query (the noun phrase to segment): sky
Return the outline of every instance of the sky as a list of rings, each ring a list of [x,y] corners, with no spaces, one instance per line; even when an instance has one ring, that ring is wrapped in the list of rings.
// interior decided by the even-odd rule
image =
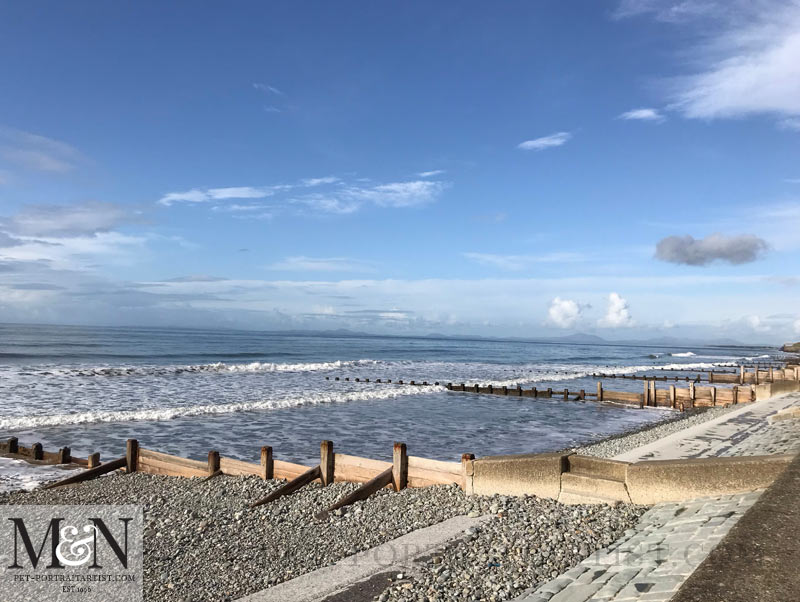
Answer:
[[[584,2],[553,1],[459,2],[102,2],[0,3],[0,322],[290,329],[344,329],[391,334],[466,334],[532,337],[590,333],[614,340],[668,336],[782,342],[800,338],[800,1],[635,0]]]

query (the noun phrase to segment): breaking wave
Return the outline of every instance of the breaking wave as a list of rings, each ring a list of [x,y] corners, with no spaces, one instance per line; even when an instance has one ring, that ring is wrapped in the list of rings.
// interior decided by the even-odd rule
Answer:
[[[306,394],[302,396],[294,395],[276,399],[233,403],[153,408],[121,411],[94,411],[54,415],[0,417],[0,429],[12,430],[55,426],[136,421],[164,421],[178,418],[209,415],[231,414],[240,412],[265,411],[309,405],[388,399],[403,396],[444,391],[444,386],[421,386],[403,385],[374,389],[339,393],[325,392]]]

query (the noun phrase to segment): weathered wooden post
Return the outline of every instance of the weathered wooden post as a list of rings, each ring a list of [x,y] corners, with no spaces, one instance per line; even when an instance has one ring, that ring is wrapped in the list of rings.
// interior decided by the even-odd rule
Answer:
[[[716,406],[716,396],[717,388],[715,387],[711,387],[711,400],[712,406]]]
[[[408,462],[407,447],[405,443],[399,442],[395,442],[393,448],[393,457],[392,480],[395,491],[399,491],[408,487]]]
[[[774,370],[772,366],[770,366],[769,369],[768,375],[769,381],[770,383],[774,383]]]
[[[209,476],[213,476],[220,471],[220,455],[218,451],[213,450],[208,452],[208,464],[207,471]]]
[[[650,405],[649,399],[650,393],[650,384],[647,380],[644,380],[643,383],[644,392],[643,390],[642,400],[640,404],[640,408],[646,406]]]
[[[569,398],[569,392],[567,388],[565,388],[563,394],[563,398],[564,400],[568,400]]]
[[[695,385],[693,381],[689,383],[689,385],[690,407],[694,408],[695,406],[696,395],[695,392]]]
[[[263,446],[261,449],[260,466],[261,464],[261,476],[263,480],[269,480],[274,478],[274,472],[273,451],[271,446]]]
[[[759,381],[759,370],[757,364],[754,373],[754,382],[756,385],[760,384]]]
[[[326,486],[334,482],[335,458],[333,448],[333,442],[328,440],[321,441],[320,452],[320,467],[322,484]]]
[[[18,441],[18,437],[10,437],[8,440],[8,449],[10,454],[19,454]]]
[[[675,385],[670,385],[669,388],[669,393],[670,405],[673,409],[676,408],[676,389]]]
[[[137,471],[139,445],[137,439],[128,439],[126,446],[126,469],[127,473],[132,473]]]
[[[471,479],[474,473],[474,466],[473,462],[475,458],[474,454],[466,453],[461,455],[463,491],[470,496],[473,493]]]
[[[552,398],[552,388],[548,388],[547,391],[547,396],[548,398]]]
[[[69,447],[61,447],[58,452],[58,457],[57,464],[67,464],[71,462],[71,451]]]
[[[708,373],[709,379],[709,383],[713,383],[714,381],[714,372],[711,370],[709,370]]]
[[[43,460],[43,449],[41,443],[38,442],[33,444],[32,449],[32,453],[33,459],[38,460]]]
[[[598,401],[603,401],[603,391],[602,382],[598,382],[597,385],[597,397]]]
[[[586,396],[585,391],[585,389],[581,389],[579,392],[579,395],[578,399],[582,401],[584,401]]]
[[[88,456],[87,467],[89,469],[94,468],[100,465],[100,452],[95,452]]]
[[[739,370],[739,384],[745,384],[745,369],[744,365],[740,365]]]
[[[656,382],[654,379],[651,383],[650,405],[654,407],[657,406],[657,401]]]

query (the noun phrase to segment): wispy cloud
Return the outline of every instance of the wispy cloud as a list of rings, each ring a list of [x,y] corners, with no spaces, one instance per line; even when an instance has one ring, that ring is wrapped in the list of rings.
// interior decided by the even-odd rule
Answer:
[[[322,185],[339,183],[340,178],[333,176],[325,176],[327,177],[307,178],[302,180],[302,184],[307,187],[314,187]]]
[[[370,272],[375,270],[374,265],[370,263],[345,257],[317,258],[302,256],[293,256],[267,266],[268,270],[285,271],[322,272],[332,272],[336,271],[351,272]]]
[[[47,137],[6,127],[0,127],[0,155],[8,161],[30,170],[55,173],[65,173],[74,169],[84,158],[80,152],[69,144]]]
[[[142,223],[144,218],[141,211],[116,203],[97,201],[89,201],[70,205],[28,205],[16,214],[7,218],[0,217],[0,226],[16,236],[43,237],[82,236],[96,234],[100,232],[108,232],[121,225]]]
[[[558,132],[553,134],[535,139],[527,140],[519,144],[517,147],[523,150],[533,150],[538,151],[550,148],[561,146],[571,139],[572,134],[568,132]]]
[[[690,35],[695,35],[695,44],[690,50],[694,72],[671,80],[671,108],[680,112],[686,117],[703,119],[736,118],[754,115],[772,115],[791,128],[800,113],[800,2],[777,0],[754,2],[750,0],[685,0],[679,1],[627,0],[620,5],[616,15],[621,18],[648,15],[659,20],[685,24]]]
[[[640,108],[638,109],[634,109],[623,113],[618,116],[618,119],[627,120],[635,120],[656,122],[659,123],[664,121],[665,119],[664,115],[660,113],[657,109],[651,108]]]
[[[252,84],[254,89],[273,94],[279,96],[285,96],[285,93],[276,87],[266,84],[257,82]]]
[[[352,187],[342,192],[346,198],[359,201],[368,201],[383,207],[409,207],[429,203],[436,199],[448,185],[444,182],[421,180],[416,181],[396,182],[368,187]]]
[[[427,178],[433,177],[444,174],[446,170],[440,169],[435,170],[419,172],[417,174],[418,177]]]
[[[273,188],[267,187],[238,186],[240,187],[215,188],[203,189],[197,188],[182,192],[177,192],[167,193],[158,200],[158,203],[165,206],[170,206],[177,203],[204,203],[212,201],[235,199],[258,199],[267,197],[272,195],[276,192]]]
[[[556,252],[540,255],[507,255],[471,252],[463,253],[464,257],[482,265],[494,267],[506,271],[520,271],[531,267],[532,265],[546,263],[561,263],[574,262],[583,260],[583,256],[577,253],[563,252]]]
[[[800,118],[787,118],[779,121],[777,125],[781,129],[800,132]]]
[[[227,200],[245,201],[272,197],[268,207],[260,203],[239,202],[231,205],[219,204],[212,207],[214,211],[232,213],[269,209],[271,215],[282,212],[317,213],[338,214],[342,215],[354,213],[366,205],[394,208],[406,208],[434,202],[451,185],[447,182],[432,180],[419,180],[372,184],[362,179],[347,182],[336,176],[305,178],[293,184],[252,187],[248,186],[221,188],[194,188],[186,191],[166,193],[156,202],[164,207],[181,203],[194,205]]]

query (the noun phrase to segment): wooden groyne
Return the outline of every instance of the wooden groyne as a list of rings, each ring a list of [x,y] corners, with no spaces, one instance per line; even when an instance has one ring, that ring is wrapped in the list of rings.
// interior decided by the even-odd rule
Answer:
[[[63,447],[55,451],[44,450],[42,444],[37,442],[28,446],[20,444],[17,437],[11,437],[4,441],[0,441],[0,455],[28,461],[40,464],[63,465],[73,464],[88,468],[93,468],[100,465],[100,452],[91,453],[87,458],[73,456],[69,447]]]
[[[462,454],[460,462],[449,462],[408,455],[406,443],[395,443],[392,452],[392,462],[378,460],[334,452],[333,441],[325,440],[320,444],[320,463],[310,466],[274,459],[271,446],[262,446],[259,464],[222,456],[217,450],[210,450],[205,461],[186,458],[144,448],[134,439],[128,440],[124,456],[102,464],[99,463],[99,454],[91,455],[97,462],[93,466],[86,462],[76,462],[68,453],[50,454],[41,451],[40,443],[27,447],[20,445],[15,437],[0,443],[0,455],[37,459],[29,450],[39,450],[35,455],[42,457],[44,462],[85,466],[88,470],[45,486],[51,488],[78,483],[121,469],[130,474],[135,472],[176,477],[209,479],[220,475],[241,476],[254,476],[264,480],[279,479],[288,481],[265,498],[251,502],[250,507],[256,507],[290,494],[315,481],[321,482],[323,486],[336,482],[351,482],[361,484],[359,489],[337,502],[329,510],[342,507],[367,497],[379,489],[390,486],[395,492],[403,489],[455,484],[465,490],[468,464],[474,459],[474,454]]]

